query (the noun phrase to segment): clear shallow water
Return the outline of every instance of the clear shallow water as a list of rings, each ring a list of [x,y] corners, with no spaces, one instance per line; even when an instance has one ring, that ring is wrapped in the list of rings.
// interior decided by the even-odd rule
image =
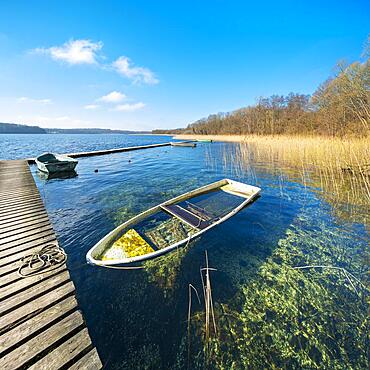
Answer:
[[[65,153],[82,152],[142,145],[146,145],[166,142],[170,141],[170,137],[167,136],[108,134],[20,134],[0,134],[0,159],[18,159],[34,157],[45,152]]]
[[[366,302],[362,292],[356,293],[344,277],[332,271],[297,271],[294,266],[317,264],[341,266],[362,279],[366,264],[363,256],[368,247],[368,236],[365,225],[336,217],[336,210],[322,199],[317,190],[304,186],[298,179],[278,176],[268,163],[256,163],[246,169],[225,159],[225,153],[233,153],[237,144],[205,143],[194,149],[167,147],[80,159],[77,169],[78,178],[45,181],[32,169],[60,243],[68,253],[68,264],[76,289],[79,303],[87,322],[91,336],[107,369],[178,368],[259,368],[266,367],[313,368],[321,366],[343,368],[366,368]],[[262,187],[262,196],[257,201],[183,250],[178,251],[146,264],[144,270],[130,271],[110,270],[87,265],[85,261],[86,252],[111,229],[139,212],[177,195],[224,177],[231,178]],[[193,295],[189,335],[187,331],[188,287],[190,283],[201,293],[200,267],[204,266],[206,249],[208,253],[210,266],[218,270],[211,275],[213,297],[218,333],[211,342],[211,354],[205,357],[202,340],[204,333],[204,304],[199,304]],[[70,150],[87,150],[83,147]]]

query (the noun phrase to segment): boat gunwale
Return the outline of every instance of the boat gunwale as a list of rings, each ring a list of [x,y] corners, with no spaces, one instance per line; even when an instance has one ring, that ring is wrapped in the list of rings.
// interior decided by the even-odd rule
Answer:
[[[146,261],[167,253],[192,240],[195,239],[212,228],[222,223],[234,215],[255,199],[261,191],[260,188],[225,178],[215,182],[193,190],[166,201],[147,210],[137,215],[118,226],[101,239],[87,252],[86,257],[87,263],[99,266],[106,267],[120,265],[126,265]],[[254,192],[231,211],[212,224],[190,236],[166,247],[144,255],[122,259],[102,261],[95,258],[92,255],[95,250],[106,243],[124,229],[132,224],[153,214],[157,211],[163,211],[161,207],[180,201],[184,199],[188,199],[194,196],[223,186],[228,184],[232,185],[232,183],[250,187]]]

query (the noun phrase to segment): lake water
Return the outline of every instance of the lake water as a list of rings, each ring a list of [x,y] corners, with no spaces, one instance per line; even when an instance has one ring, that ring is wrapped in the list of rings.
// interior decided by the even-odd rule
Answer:
[[[76,178],[46,180],[32,167],[33,174],[61,244],[68,254],[68,264],[81,309],[87,322],[90,334],[107,369],[156,369],[251,368],[367,368],[367,314],[366,291],[353,279],[349,279],[344,272],[327,268],[296,270],[295,266],[320,265],[341,267],[361,280],[365,279],[367,262],[364,256],[368,251],[368,232],[363,221],[367,211],[348,204],[330,204],[315,183],[303,180],[291,169],[257,161],[244,165],[234,161],[240,146],[230,143],[199,143],[196,148],[165,147],[79,159]],[[139,212],[182,193],[225,177],[262,187],[262,195],[257,201],[186,248],[146,263],[142,270],[120,271],[86,265],[85,253],[110,230]],[[14,137],[15,142],[0,136],[7,149],[1,145],[2,158],[33,156],[44,149],[62,152],[90,150],[169,141],[168,137],[112,135],[59,135]],[[200,271],[205,265],[205,250],[208,254],[209,266],[218,270],[211,273],[212,296],[217,334],[211,326],[209,343],[205,345],[205,309]],[[200,293],[200,305],[193,290],[188,323],[189,297],[189,283]],[[342,209],[351,209],[351,218]]]
[[[45,152],[68,153],[90,151],[109,149],[167,142],[171,139],[167,136],[140,135],[104,134],[50,134],[46,135],[34,134],[0,134],[0,159],[18,159],[34,157]]]

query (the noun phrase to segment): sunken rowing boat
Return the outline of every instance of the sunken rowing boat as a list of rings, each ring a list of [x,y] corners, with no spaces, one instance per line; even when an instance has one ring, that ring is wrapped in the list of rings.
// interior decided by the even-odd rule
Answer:
[[[223,179],[214,183],[204,186],[167,201],[144,212],[123,223],[108,234],[89,250],[86,257],[88,263],[101,266],[116,266],[137,263],[162,255],[188,243],[234,215],[244,207],[249,204],[257,197],[261,190],[257,187],[227,179]]]

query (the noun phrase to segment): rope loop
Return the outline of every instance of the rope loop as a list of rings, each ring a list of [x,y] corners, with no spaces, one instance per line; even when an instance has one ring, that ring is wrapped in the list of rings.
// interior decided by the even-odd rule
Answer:
[[[32,254],[21,259],[20,262],[21,264],[18,269],[18,275],[22,277],[28,277],[38,275],[44,273],[44,272],[53,270],[57,268],[67,260],[67,256],[62,248],[55,244],[47,244],[38,251]]]

